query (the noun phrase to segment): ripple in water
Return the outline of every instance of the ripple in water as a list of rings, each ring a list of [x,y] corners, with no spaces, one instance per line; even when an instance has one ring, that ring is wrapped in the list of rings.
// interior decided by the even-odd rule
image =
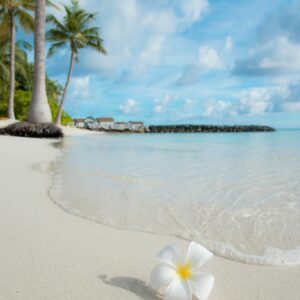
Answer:
[[[56,162],[54,166],[52,187],[50,193],[53,200],[69,212],[118,228],[168,234],[201,243],[217,254],[232,259],[248,263],[278,265],[292,265],[300,263],[300,131],[280,131],[273,133],[210,134],[114,135],[78,137],[65,144],[63,154]]]

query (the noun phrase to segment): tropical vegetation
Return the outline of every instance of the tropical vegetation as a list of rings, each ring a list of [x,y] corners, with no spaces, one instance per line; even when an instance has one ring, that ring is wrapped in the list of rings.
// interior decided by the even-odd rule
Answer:
[[[30,102],[32,98],[33,76],[33,72],[34,68],[33,64],[29,63],[26,56],[26,60],[19,65],[23,68],[16,68],[16,87],[14,99],[15,109],[15,115],[16,119],[21,120],[27,120],[27,115],[29,107]],[[62,92],[62,86],[55,81],[50,79],[46,74],[46,88],[48,100],[50,106],[52,117],[53,123],[58,109],[58,102]],[[7,99],[9,94],[8,83],[8,78],[4,79],[0,78],[0,118],[7,117],[8,103]],[[72,121],[72,117],[65,112],[63,112],[62,117],[62,124],[65,125]],[[0,69],[3,64],[2,55],[0,55]],[[0,70],[0,74],[4,74],[1,72]],[[18,64],[16,62],[16,67]]]
[[[62,110],[72,74],[74,61],[79,62],[79,50],[85,48],[90,48],[106,55],[106,51],[103,45],[103,41],[100,37],[99,28],[90,26],[90,25],[95,19],[96,14],[87,12],[79,6],[79,2],[76,0],[72,0],[70,5],[64,5],[65,14],[61,23],[54,15],[49,15],[47,18],[47,22],[54,26],[46,33],[46,37],[52,44],[48,51],[48,57],[50,57],[63,48],[69,48],[70,52],[70,60],[67,78],[56,117],[56,124],[60,126]]]
[[[26,120],[29,106],[32,97],[33,77],[34,68],[33,64],[28,62],[28,51],[32,51],[32,46],[26,42],[21,40],[16,42],[15,49],[15,81],[14,104],[14,113],[17,120]],[[7,100],[9,96],[9,80],[10,50],[9,41],[2,38],[0,44],[0,118],[7,117],[8,108],[9,104]],[[46,89],[53,118],[53,122],[57,111],[59,98],[62,93],[62,86],[55,81],[51,80],[46,74]],[[62,124],[66,124],[72,121],[72,118],[63,111],[62,118]]]
[[[16,38],[16,30],[17,26],[21,28],[26,31],[33,31],[34,27],[34,20],[32,16],[29,12],[34,10],[34,1],[30,0],[0,0],[0,15],[1,29],[6,34],[2,34],[2,39],[8,41],[10,50],[9,52],[10,56],[9,63],[9,87],[8,110],[8,117],[11,119],[15,119],[14,108],[15,76],[15,72]]]
[[[96,14],[88,12],[81,8],[77,0],[71,0],[70,5],[64,5],[64,16],[61,21],[53,14],[46,17],[50,27],[46,35],[46,39],[51,43],[48,53],[49,58],[58,50],[67,47],[70,51],[70,63],[66,82],[64,88],[47,76],[45,61],[45,40],[46,5],[54,5],[48,0],[0,0],[0,118],[5,117],[12,119],[27,120],[36,123],[55,121],[56,124],[65,124],[73,119],[63,111],[64,104],[73,69],[74,62],[79,62],[79,50],[89,48],[106,55],[99,28],[90,25],[95,19]],[[22,30],[27,32],[34,31],[34,64],[29,62],[27,54],[32,48],[26,41],[16,41],[16,30]]]

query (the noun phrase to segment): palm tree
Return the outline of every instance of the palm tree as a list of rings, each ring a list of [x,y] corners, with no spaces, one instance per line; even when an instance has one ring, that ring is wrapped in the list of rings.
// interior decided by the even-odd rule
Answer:
[[[33,90],[32,99],[30,103],[28,114],[28,121],[36,123],[51,122],[51,113],[48,101],[46,92],[45,71],[45,51],[44,47],[45,41],[45,14],[46,0],[36,0],[35,11],[35,20],[34,43],[34,67]]]
[[[8,82],[9,78],[9,70],[8,65],[7,65],[9,61],[7,59],[7,44],[5,41],[1,40],[0,41],[0,80],[1,84]]]
[[[67,47],[71,50],[68,74],[62,96],[57,113],[55,123],[60,126],[62,111],[68,87],[72,74],[74,61],[78,63],[78,50],[85,48],[91,48],[103,54],[106,54],[106,50],[103,46],[103,41],[99,35],[99,27],[89,27],[90,23],[95,20],[96,14],[88,13],[84,9],[80,8],[77,0],[71,0],[71,6],[64,5],[65,15],[61,23],[54,15],[49,15],[46,20],[54,26],[47,32],[46,37],[48,41],[53,42],[48,52],[48,57],[50,57],[58,50]]]
[[[34,5],[35,5],[33,0],[0,0],[0,20],[2,28],[6,27],[9,31],[10,51],[9,84],[9,89],[8,112],[8,118],[15,119],[14,108],[15,77],[15,58],[16,50],[15,46],[16,32],[16,25],[18,24],[26,31],[32,31],[34,27],[34,21],[32,17],[29,12],[34,10]]]
[[[9,67],[7,59],[7,44],[6,40],[0,37],[0,94],[1,94],[5,91],[6,91],[7,84],[9,81]],[[0,29],[1,31],[1,27]]]
[[[7,87],[9,84],[10,75],[9,71],[10,61],[10,43],[8,37],[0,37],[0,94],[1,94],[7,91]],[[30,51],[32,48],[30,44],[24,41],[20,40],[15,44],[15,66],[16,76],[21,76],[26,77],[27,51]]]
[[[27,42],[22,40],[20,40],[15,43],[15,68],[16,74],[19,74],[25,77],[26,75],[25,65],[27,64],[27,52],[25,51],[30,51],[32,50],[32,46]],[[9,40],[2,40],[0,38],[0,80],[6,83],[6,84],[9,83],[9,74],[10,58],[11,60],[10,53],[10,44]]]
[[[48,97],[54,101],[54,102],[58,103],[59,101],[60,96],[62,96],[63,91],[63,87],[56,81],[52,80],[46,76],[46,89]]]

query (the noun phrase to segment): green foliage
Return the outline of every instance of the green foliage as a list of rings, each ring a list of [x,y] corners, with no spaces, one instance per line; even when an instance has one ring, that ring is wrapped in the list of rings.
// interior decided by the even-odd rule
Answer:
[[[31,0],[20,0],[16,1],[0,0],[0,117],[7,117],[9,92],[8,94],[9,78],[10,54],[10,46],[11,42],[10,33],[10,26],[13,20],[18,28],[22,28],[24,31],[31,32],[34,28],[34,20],[32,13],[35,7],[35,1]],[[15,78],[16,88],[14,100],[14,107],[16,118],[20,120],[25,120],[27,115],[29,104],[31,100],[33,83],[33,64],[28,63],[27,52],[32,49],[31,45],[24,41],[17,41],[15,51]],[[46,87],[52,114],[55,117],[58,107],[58,98],[61,94],[62,87],[56,82],[46,76]],[[62,123],[64,124],[70,122],[72,119],[68,114],[64,113]],[[47,5],[51,5],[54,6],[50,1],[47,1]]]
[[[25,67],[24,65],[25,74],[19,73],[21,72],[16,72],[16,76],[17,86],[18,89],[26,90],[30,90],[31,91],[33,87],[33,76],[34,68],[33,64],[26,63]],[[59,95],[60,96],[61,96],[63,88],[62,87],[59,83],[55,81],[50,79],[46,73],[46,86],[47,96],[57,102],[58,102]]]
[[[58,108],[58,106],[57,102],[50,99],[49,102],[50,107],[52,115],[52,121],[54,122],[55,120]],[[63,111],[62,115],[61,122],[62,125],[66,125],[71,122],[73,122],[72,117],[65,112]]]
[[[16,44],[16,81],[15,102],[15,106],[14,104],[16,118],[19,120],[25,120],[26,118],[27,112],[31,99],[33,83],[33,64],[28,62],[26,50],[30,50],[31,47],[25,42],[19,40]],[[0,112],[0,117],[7,117],[8,104],[7,102],[9,97],[8,88],[9,83],[8,79],[9,71],[9,44],[7,39],[0,39]],[[46,88],[53,119],[55,118],[58,107],[58,99],[62,93],[62,86],[55,81],[52,80],[46,75]],[[62,123],[64,125],[73,120],[67,113],[63,112]]]
[[[15,95],[15,111],[16,117],[17,119],[22,121],[26,120],[28,110],[32,95],[32,91],[16,90]],[[7,114],[7,104],[8,92],[6,92],[0,95],[0,118],[6,116]],[[50,98],[49,99],[49,103],[51,110],[51,111],[53,118],[53,122],[54,120],[58,109],[58,105],[57,102]],[[62,116],[62,125],[66,125],[70,122],[72,122],[72,118],[68,114],[64,112]]]
[[[48,58],[53,55],[59,50],[63,48],[69,48],[75,56],[76,61],[78,61],[78,49],[90,48],[106,55],[106,50],[103,46],[103,41],[100,36],[100,29],[97,27],[91,27],[91,23],[96,19],[96,13],[90,13],[80,7],[78,0],[71,0],[71,5],[64,5],[65,14],[61,23],[54,15],[47,15],[47,21],[52,26],[46,34],[46,39],[52,44],[48,51]]]
[[[0,81],[1,81],[7,85],[8,85],[9,81],[9,76],[10,54],[10,44],[9,40],[5,38],[2,39],[0,39]],[[15,43],[15,64],[16,74],[20,74],[24,77],[26,77],[26,72],[24,67],[26,66],[27,62],[27,52],[24,50],[31,50],[31,45],[24,41],[21,40]],[[0,25],[0,29],[1,31],[1,27]]]
[[[34,19],[30,12],[34,11],[35,3],[35,1],[31,0],[20,0],[16,1],[0,0],[0,19],[1,25],[6,26],[8,27],[11,21],[11,18],[14,18],[18,26],[22,28],[24,30],[28,32],[33,31],[34,29]]]

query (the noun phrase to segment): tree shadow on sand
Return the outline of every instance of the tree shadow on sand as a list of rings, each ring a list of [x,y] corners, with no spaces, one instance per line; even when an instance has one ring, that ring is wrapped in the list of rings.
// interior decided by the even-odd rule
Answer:
[[[157,295],[156,291],[151,288],[152,287],[147,286],[145,282],[136,278],[130,277],[115,277],[109,278],[107,274],[102,274],[97,277],[100,279],[106,284],[108,285],[117,287],[128,291],[134,294],[142,299],[149,300],[161,300],[162,298]]]

